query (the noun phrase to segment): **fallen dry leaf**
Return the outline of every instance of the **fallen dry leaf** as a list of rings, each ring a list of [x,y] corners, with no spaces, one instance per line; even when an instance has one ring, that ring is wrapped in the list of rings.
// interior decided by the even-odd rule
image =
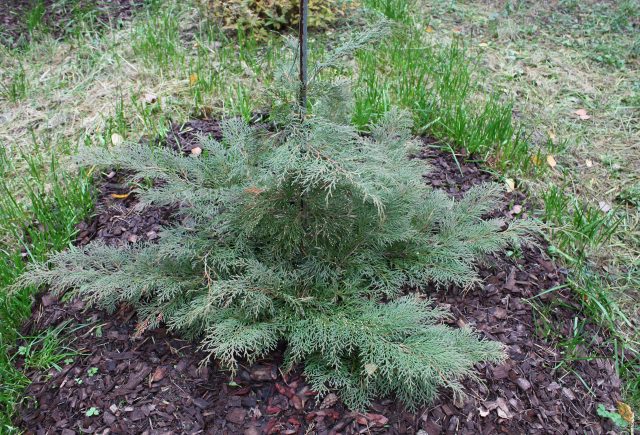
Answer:
[[[588,159],[585,160],[585,165],[589,168],[593,166],[593,164],[592,160]]]
[[[245,192],[255,196],[259,195],[265,190],[254,186],[253,187],[245,188],[244,191]]]
[[[432,33],[434,30],[432,26],[428,25],[426,28],[426,32],[428,33]]]
[[[515,182],[514,180],[510,178],[506,178],[505,180],[505,184],[506,182],[508,192],[512,192],[515,191]]]
[[[152,382],[157,382],[161,380],[165,377],[167,371],[167,367],[157,367],[152,376],[151,381]]]
[[[376,425],[383,426],[388,423],[388,418],[381,414],[367,413],[366,416],[368,420]]]
[[[333,407],[338,401],[338,397],[337,395],[333,393],[329,393],[324,399],[320,405],[320,410],[325,409]]]
[[[584,109],[579,109],[574,112],[581,120],[587,120],[591,118],[591,116],[586,113],[588,112]]]
[[[617,408],[618,412],[623,419],[632,425],[633,425],[634,421],[634,414],[630,406],[624,402],[618,401],[617,404]]]
[[[547,163],[551,168],[556,168],[554,167],[558,164],[557,163],[553,155],[548,155],[546,159]]]
[[[202,153],[202,149],[199,147],[195,147],[190,150],[192,151],[190,151],[193,156],[198,156]]]
[[[507,419],[511,419],[513,416],[509,409],[506,401],[502,398],[497,398],[496,401],[497,406],[498,404],[497,410],[498,416],[501,418]]]
[[[111,141],[114,146],[118,146],[122,144],[124,141],[123,137],[117,133],[113,133],[111,137]]]
[[[158,97],[153,93],[146,93],[143,98],[143,101],[148,104],[151,104],[156,102]]]
[[[130,193],[122,194],[117,194],[113,193],[112,195],[111,193],[111,197],[117,199],[125,199],[129,197]]]
[[[552,142],[555,142],[556,136],[555,132],[551,129],[547,131],[549,137]]]
[[[531,161],[532,161],[534,165],[539,165],[541,162],[539,157],[537,156],[539,155],[532,155],[531,157]]]
[[[189,76],[189,80],[190,86],[194,86],[197,82],[198,80],[198,76],[196,73],[193,73]]]
[[[612,208],[611,205],[604,201],[599,201],[598,205],[599,205],[600,210],[605,213],[609,212]]]

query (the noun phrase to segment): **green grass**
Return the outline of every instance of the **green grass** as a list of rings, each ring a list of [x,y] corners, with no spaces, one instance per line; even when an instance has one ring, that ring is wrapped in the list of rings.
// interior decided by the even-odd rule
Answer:
[[[27,174],[16,174],[13,162],[14,156],[9,156],[4,147],[0,150],[0,234],[2,238],[0,242],[0,380],[0,429],[10,431],[11,421],[23,390],[28,382],[20,370],[13,367],[14,358],[19,355],[24,361],[23,368],[48,368],[67,356],[68,352],[57,343],[63,327],[41,337],[27,338],[21,337],[18,331],[21,325],[31,314],[32,297],[36,289],[31,288],[9,293],[7,289],[24,270],[27,262],[35,260],[42,261],[50,251],[66,248],[75,233],[74,225],[87,215],[92,207],[91,189],[88,177],[83,173],[73,175],[60,170],[56,157],[47,162],[41,154],[20,156],[27,162],[28,170]],[[26,195],[18,199],[6,180],[16,177],[25,185]]]
[[[539,147],[533,147],[525,131],[514,122],[512,102],[503,98],[496,92],[491,92],[486,96],[480,96],[475,69],[476,61],[470,54],[464,41],[457,37],[442,45],[434,44],[424,37],[428,28],[428,22],[391,1],[371,0],[369,5],[383,12],[390,18],[399,20],[400,24],[392,37],[385,40],[379,49],[361,52],[357,57],[358,75],[358,97],[354,122],[363,127],[386,111],[392,104],[407,108],[413,113],[417,133],[429,135],[448,140],[458,147],[484,159],[503,172],[531,173],[544,170],[544,165],[537,164],[542,161],[543,150]]]
[[[602,347],[602,355],[614,359],[625,388],[625,400],[640,408],[637,369],[640,364],[637,356],[639,333],[633,320],[640,316],[639,269],[640,239],[637,197],[640,132],[638,127],[638,56],[639,36],[633,25],[639,18],[640,2],[627,0],[613,4],[592,1],[526,4],[518,1],[500,2],[462,2],[440,1],[418,2],[408,12],[395,0],[369,0],[365,2],[400,23],[398,31],[380,49],[358,55],[359,94],[356,122],[363,125],[396,103],[413,111],[419,132],[425,132],[477,156],[500,175],[513,178],[518,189],[524,189],[538,209],[534,214],[549,226],[550,254],[571,270],[569,285],[579,303],[574,337],[557,343],[566,350],[568,362],[576,343],[589,340],[581,326],[586,320],[599,326],[610,348]],[[575,110],[585,108],[591,118],[582,121],[575,114]],[[550,156],[559,163],[552,165],[547,163]]]
[[[8,79],[0,81],[0,96],[6,99],[10,102],[15,103],[27,97],[28,84],[26,80],[25,71],[23,65],[18,65],[13,71],[9,70],[7,72]]]
[[[73,340],[69,338],[71,334],[84,326],[70,328],[67,321],[57,326],[46,330],[34,336],[19,336],[15,344],[7,345],[2,341],[5,337],[0,334],[0,378],[3,382],[0,388],[0,428],[3,433],[20,433],[19,429],[13,426],[11,419],[14,411],[26,400],[23,396],[24,390],[29,384],[29,379],[25,376],[24,371],[29,370],[38,370],[44,372],[53,369],[61,371],[61,365],[70,363],[79,353],[71,347]],[[11,349],[11,354],[7,353],[6,349]]]

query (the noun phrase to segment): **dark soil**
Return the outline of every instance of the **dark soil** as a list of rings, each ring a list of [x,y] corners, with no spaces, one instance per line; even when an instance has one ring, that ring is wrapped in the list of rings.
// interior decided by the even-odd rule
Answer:
[[[82,353],[58,370],[26,372],[32,383],[17,423],[28,433],[61,433],[230,434],[354,434],[358,433],[425,434],[455,433],[470,434],[562,434],[605,433],[612,430],[612,425],[596,416],[595,407],[600,403],[610,406],[620,399],[619,382],[611,362],[602,358],[572,362],[573,373],[554,368],[563,358],[557,348],[537,336],[537,327],[545,325],[526,300],[563,282],[564,275],[539,248],[524,248],[521,253],[492,257],[479,269],[485,285],[466,291],[456,288],[429,291],[439,304],[449,307],[453,315],[452,326],[472,326],[488,338],[503,342],[510,358],[500,366],[480,364],[477,368],[482,384],[466,383],[468,397],[458,404],[446,391],[436,403],[417,412],[407,412],[391,398],[377,401],[366,414],[351,412],[332,394],[318,400],[297,371],[284,375],[278,368],[281,352],[250,367],[242,367],[234,377],[211,364],[199,368],[203,356],[193,344],[176,337],[162,328],[135,337],[136,315],[125,305],[114,316],[86,306],[80,301],[61,302],[47,293],[39,300],[25,332],[33,332],[68,321],[85,325],[75,336],[72,345]],[[135,235],[137,240],[151,239],[171,220],[172,208],[137,209],[134,194],[119,200],[111,195],[127,193],[129,188],[113,181],[117,174],[103,180],[96,219],[81,226],[80,244],[95,239],[114,244],[130,243]],[[426,145],[421,156],[434,167],[424,181],[455,196],[492,177],[474,163],[464,163],[464,156],[457,155],[458,165],[451,154]],[[563,302],[551,313],[554,330],[562,336],[570,336],[575,312],[570,308],[576,305],[568,294],[558,290],[535,299],[545,303],[551,298]],[[219,134],[218,123],[200,121],[174,127],[169,146],[191,149],[198,130]],[[513,215],[526,213],[521,194],[507,194],[501,214],[511,219]],[[596,352],[597,341],[581,349],[585,354]],[[86,416],[90,408],[98,409],[100,415]]]
[[[63,2],[56,0],[3,0],[0,9],[0,42],[10,47],[16,47],[30,40],[28,20],[32,20],[33,25],[38,22],[37,31],[51,32],[55,37],[62,36],[79,19],[87,19],[88,14],[99,25],[104,25],[132,18],[133,11],[143,5],[143,0],[78,0]]]

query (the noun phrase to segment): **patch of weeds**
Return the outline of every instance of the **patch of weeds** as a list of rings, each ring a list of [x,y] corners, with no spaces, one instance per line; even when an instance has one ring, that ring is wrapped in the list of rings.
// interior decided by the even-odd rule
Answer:
[[[459,38],[454,38],[449,45],[434,45],[422,38],[426,27],[418,23],[400,26],[391,37],[386,39],[382,48],[375,51],[366,51],[358,54],[359,81],[354,122],[362,128],[385,112],[392,103],[412,110],[419,133],[428,132],[435,137],[450,139],[456,146],[490,161],[497,169],[531,172],[545,166],[536,164],[540,159],[540,151],[532,148],[527,133],[513,122],[513,105],[494,92],[485,97],[481,97],[474,69],[474,59],[469,56],[466,44]],[[379,2],[371,2],[375,6]]]
[[[45,372],[52,368],[61,370],[60,363],[67,363],[68,359],[75,356],[79,353],[65,344],[67,335],[75,330],[67,331],[68,321],[32,337],[19,337],[17,342],[7,341],[6,328],[3,326],[0,332],[0,432],[10,434],[19,432],[17,428],[12,425],[12,420],[14,413],[23,400],[23,392],[29,383],[29,379],[22,373],[26,370],[34,369]]]
[[[83,171],[78,175],[71,175],[61,170],[56,156],[46,159],[41,151],[36,150],[35,154],[20,156],[27,161],[27,174],[19,175],[6,148],[0,148],[0,236],[0,327],[0,432],[12,434],[16,430],[10,423],[21,398],[22,393],[29,381],[20,370],[16,368],[14,359],[10,357],[12,353],[23,360],[21,367],[47,369],[70,357],[75,356],[74,352],[60,345],[62,328],[52,330],[36,337],[22,338],[17,329],[30,314],[34,287],[10,293],[6,290],[22,273],[28,261],[33,259],[44,260],[48,252],[67,247],[75,232],[74,226],[93,208],[89,179]],[[27,194],[18,198],[9,182],[17,178]],[[18,340],[22,343],[16,348]]]
[[[611,17],[611,27],[615,30],[620,32],[621,31],[634,30],[634,23],[640,16],[640,3],[636,0],[623,0],[618,3],[617,7]]]
[[[390,19],[401,22],[406,23],[410,22],[414,13],[416,5],[416,0],[367,0],[363,2],[367,7],[380,12]]]
[[[18,341],[19,345],[14,356],[22,361],[20,365],[26,370],[33,369],[41,371],[46,371],[53,367],[60,372],[61,368],[59,364],[68,358],[78,355],[78,352],[74,350],[64,343],[66,334],[68,334],[67,327],[70,321],[67,321],[34,337],[21,337]]]
[[[85,415],[88,417],[96,416],[100,415],[100,410],[95,407],[91,407],[86,410]]]
[[[123,94],[118,95],[114,106],[114,110],[112,115],[105,118],[104,127],[102,134],[98,136],[98,145],[105,146],[112,142],[112,138],[115,133],[124,139],[126,139],[130,130],[130,122],[126,113],[125,115],[124,99]]]
[[[185,59],[185,55],[180,36],[180,22],[182,13],[173,6],[166,8],[161,8],[157,11],[152,12],[147,12],[147,16],[145,20],[141,20],[134,30],[132,41],[132,46],[134,54],[140,57],[148,67],[155,67],[163,70],[175,65],[182,65]]]
[[[613,210],[604,212],[597,207],[583,202],[554,185],[541,195],[544,205],[542,217],[544,222],[550,225],[551,240],[555,241],[555,246],[550,247],[550,252],[560,257],[572,264],[583,264],[588,254],[587,248],[596,248],[607,242],[615,232],[621,222]]]
[[[59,11],[61,16],[69,17],[64,24],[63,33],[69,37],[76,39],[85,38],[92,34],[96,34],[102,26],[108,25],[100,20],[100,11],[96,2],[80,2],[76,0],[67,0],[57,5],[63,11]]]
[[[13,103],[17,102],[23,99],[27,96],[27,92],[28,86],[24,66],[20,65],[11,74],[10,72],[8,79],[0,81],[0,96]]]
[[[32,34],[37,31],[42,31],[45,27],[45,23],[44,19],[46,10],[44,0],[36,0],[32,7],[26,12],[25,17],[25,22],[28,34]]]
[[[131,98],[131,102],[134,112],[144,129],[151,137],[164,138],[168,129],[169,122],[167,118],[161,110],[159,102],[148,101],[144,96],[133,94]],[[128,137],[126,129],[124,138]],[[112,142],[113,136],[110,136]]]
[[[87,370],[87,374],[89,377],[93,377],[98,374],[99,369],[96,367],[92,367]]]
[[[622,48],[614,44],[603,42],[598,42],[590,51],[590,57],[596,61],[615,68],[623,68],[626,64],[627,54],[622,49]]]
[[[625,188],[617,195],[616,199],[621,202],[635,207],[640,207],[640,182],[633,185]]]
[[[597,414],[601,417],[610,419],[614,424],[620,428],[624,429],[628,427],[629,423],[617,412],[608,411],[603,404],[599,404],[597,408]]]

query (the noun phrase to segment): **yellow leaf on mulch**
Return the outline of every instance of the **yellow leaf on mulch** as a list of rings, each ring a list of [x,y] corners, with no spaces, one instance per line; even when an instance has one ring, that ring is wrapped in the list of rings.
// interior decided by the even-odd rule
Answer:
[[[111,193],[111,197],[117,199],[125,199],[129,197],[130,193],[122,194],[117,194],[113,193],[112,195]]]

